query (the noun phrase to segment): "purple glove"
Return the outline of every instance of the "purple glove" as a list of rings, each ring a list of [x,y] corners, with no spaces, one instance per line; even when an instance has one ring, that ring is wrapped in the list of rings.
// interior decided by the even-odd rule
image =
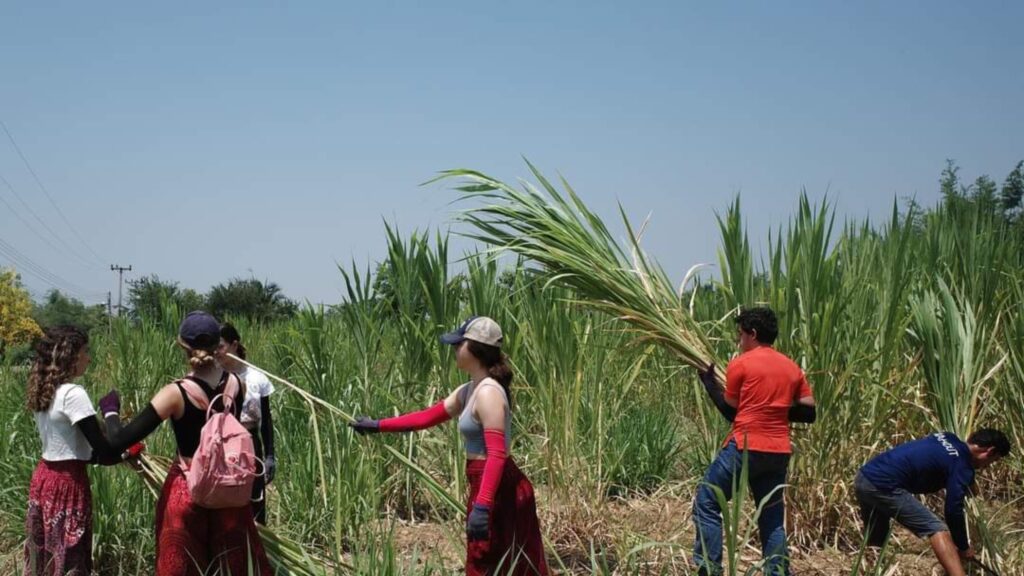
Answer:
[[[112,390],[98,401],[101,412],[105,417],[108,414],[120,412],[120,398],[119,394],[116,390]]]

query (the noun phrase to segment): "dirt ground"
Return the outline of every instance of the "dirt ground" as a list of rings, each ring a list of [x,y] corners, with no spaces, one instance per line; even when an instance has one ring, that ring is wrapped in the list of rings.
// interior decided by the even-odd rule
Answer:
[[[592,510],[582,503],[560,508],[550,506],[547,498],[541,509],[541,521],[551,545],[571,575],[593,573],[591,549],[604,551],[600,556],[615,574],[691,574],[693,569],[689,562],[694,535],[688,500],[681,496],[668,496],[612,502],[604,505],[600,511]],[[394,525],[394,539],[399,556],[411,562],[414,557],[422,561],[426,552],[435,562],[440,560],[455,573],[459,573],[464,553],[464,546],[457,526],[428,523],[412,524],[399,522]],[[882,574],[886,576],[940,576],[942,572],[928,545],[898,527],[895,534],[900,550],[888,563]],[[792,568],[794,576],[849,576],[856,561],[856,552],[831,549],[793,550]],[[743,549],[744,570],[760,559],[760,551],[752,541]],[[636,553],[632,562],[616,557],[623,552],[636,549],[649,542],[661,543]],[[552,561],[552,568],[560,568]]]
[[[625,575],[642,574],[688,575],[693,573],[689,560],[693,537],[689,500],[684,491],[640,499],[612,501],[596,509],[584,503],[553,505],[553,500],[540,493],[541,522],[549,539],[548,557],[558,574],[591,574],[595,554],[608,572]],[[461,572],[464,550],[461,527],[453,524],[395,521],[393,525],[395,553],[406,566],[428,562],[435,566],[441,562],[453,575]],[[894,533],[899,551],[881,573],[885,576],[941,576],[941,571],[928,546],[900,527]],[[793,576],[852,576],[857,552],[832,549],[802,550],[791,550]],[[19,573],[20,547],[3,546],[0,556],[0,575]],[[740,574],[761,558],[755,542],[749,542],[742,551],[743,564]],[[564,572],[554,558],[555,554],[567,568]]]

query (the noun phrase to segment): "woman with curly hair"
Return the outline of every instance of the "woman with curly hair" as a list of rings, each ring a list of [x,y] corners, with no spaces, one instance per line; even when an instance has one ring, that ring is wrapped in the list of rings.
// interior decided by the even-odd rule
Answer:
[[[111,445],[101,430],[88,395],[83,387],[73,382],[83,375],[90,361],[87,333],[77,328],[66,325],[47,328],[34,346],[35,358],[30,372],[27,393],[27,408],[33,413],[42,445],[42,456],[32,476],[29,493],[24,554],[26,576],[88,576],[91,572],[92,519],[90,487],[85,466],[91,462],[108,465],[120,462],[122,451],[127,445]],[[101,401],[101,405],[110,403],[112,397],[108,395]]]

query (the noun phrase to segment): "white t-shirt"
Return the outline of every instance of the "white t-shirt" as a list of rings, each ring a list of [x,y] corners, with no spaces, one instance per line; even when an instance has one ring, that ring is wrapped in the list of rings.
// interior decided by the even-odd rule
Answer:
[[[84,388],[78,384],[67,383],[59,386],[56,390],[49,411],[34,413],[37,428],[42,444],[42,458],[47,461],[90,460],[92,456],[92,449],[85,437],[75,425],[83,419],[95,416],[96,412]]]
[[[239,373],[246,387],[246,393],[241,413],[240,422],[248,428],[260,427],[261,419],[261,399],[268,396],[274,392],[274,387],[265,374],[252,368],[247,367],[244,371]]]

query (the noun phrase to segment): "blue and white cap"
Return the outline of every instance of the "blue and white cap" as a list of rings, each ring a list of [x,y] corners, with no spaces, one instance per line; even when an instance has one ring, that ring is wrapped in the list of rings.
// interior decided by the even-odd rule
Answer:
[[[500,348],[503,340],[503,334],[501,328],[493,319],[483,316],[474,316],[465,321],[456,331],[442,335],[440,339],[442,343],[452,345],[458,344],[465,340],[470,340],[487,345]]]

